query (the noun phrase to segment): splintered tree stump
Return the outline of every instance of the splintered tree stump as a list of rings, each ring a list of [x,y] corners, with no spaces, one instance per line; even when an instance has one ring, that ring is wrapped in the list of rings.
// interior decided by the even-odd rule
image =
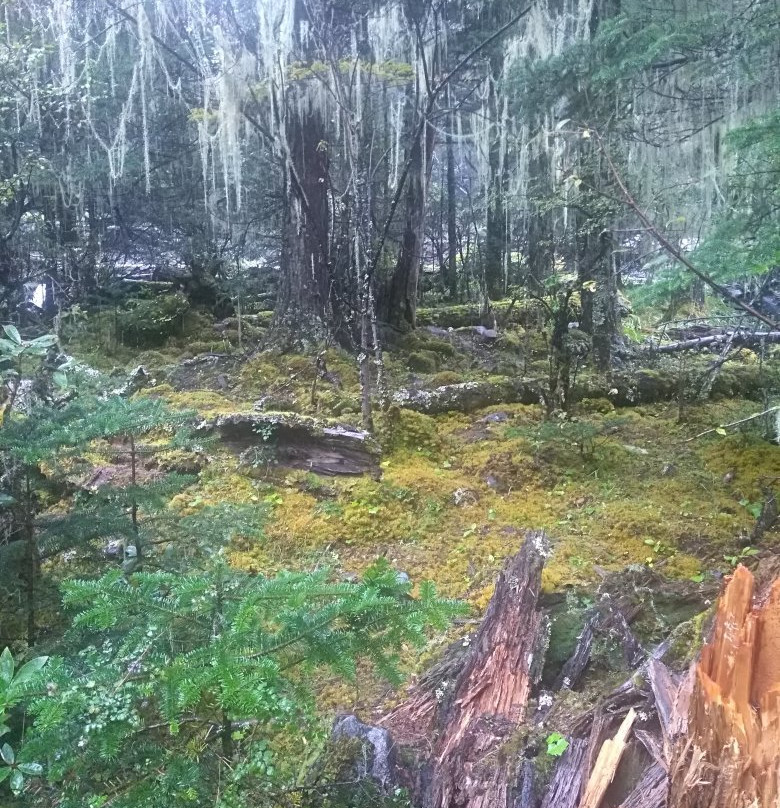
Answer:
[[[464,656],[448,654],[443,665],[454,675],[454,684],[447,699],[432,691],[432,683],[421,684],[408,701],[382,722],[391,728],[395,739],[403,745],[418,743],[426,733],[434,732],[436,736],[428,761],[421,802],[428,808],[494,808],[507,805],[513,784],[509,768],[515,761],[502,762],[498,753],[500,748],[524,719],[531,688],[541,673],[544,641],[547,633],[547,619],[538,607],[542,569],[551,547],[544,532],[528,532],[522,548],[507,564],[497,579],[495,591],[479,629]]]
[[[669,808],[777,808],[780,798],[778,783],[780,775],[780,579],[775,581],[765,596],[754,600],[754,577],[744,566],[738,566],[719,603],[711,642],[703,648],[700,660],[691,671],[690,704],[686,722],[673,715],[677,722],[669,769],[671,782]]]
[[[602,746],[590,777],[582,800],[579,808],[599,808],[607,789],[613,780],[627,743],[628,737],[637,715],[632,707],[626,715],[614,737],[605,741]]]

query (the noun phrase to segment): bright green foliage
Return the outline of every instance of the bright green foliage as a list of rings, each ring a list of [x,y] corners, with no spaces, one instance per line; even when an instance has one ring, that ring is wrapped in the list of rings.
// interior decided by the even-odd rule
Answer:
[[[154,517],[166,515],[167,502],[191,479],[181,475],[158,473],[150,480],[139,476],[155,453],[192,442],[185,427],[192,414],[170,410],[163,402],[151,398],[127,399],[113,394],[106,398],[78,397],[64,406],[38,405],[27,415],[8,418],[0,431],[0,461],[4,470],[0,495],[10,541],[0,547],[0,569],[5,589],[20,596],[26,605],[28,642],[35,639],[39,611],[53,607],[59,596],[50,587],[42,586],[41,563],[73,550],[85,560],[101,554],[108,540],[117,544],[116,559],[121,562],[129,546],[133,548],[132,556],[124,560],[130,568],[141,564],[144,544],[160,537]],[[98,460],[85,460],[86,452],[102,452],[108,456],[100,468],[111,472],[102,484],[86,485]],[[47,506],[70,493],[71,501],[68,507],[47,513]]]
[[[5,648],[0,655],[0,739],[0,783],[8,781],[13,792],[18,795],[24,787],[26,776],[39,776],[43,770],[42,766],[36,762],[18,760],[13,744],[5,739],[11,735],[11,728],[6,724],[9,710],[30,696],[40,682],[40,673],[48,661],[48,657],[37,657],[18,667],[9,649]]]
[[[780,264],[780,111],[775,111],[772,115],[758,119],[732,132],[727,140],[726,147],[733,156],[735,165],[731,182],[732,203],[716,221],[714,229],[694,255],[696,260],[718,278],[725,279],[747,275],[762,275]]]
[[[423,645],[430,625],[441,629],[460,607],[438,598],[432,584],[422,583],[415,599],[385,561],[370,568],[358,584],[332,582],[327,571],[304,574],[283,573],[272,578],[235,572],[216,556],[204,571],[137,573],[128,579],[116,570],[95,581],[72,581],[65,585],[65,603],[76,611],[73,634],[84,642],[80,654],[52,665],[50,693],[34,701],[35,727],[26,753],[47,758],[47,776],[63,792],[62,808],[100,804],[105,797],[121,808],[169,808],[192,805],[259,805],[274,789],[286,786],[276,773],[291,766],[289,760],[276,760],[271,750],[273,739],[287,732],[299,737],[313,731],[313,689],[320,671],[328,670],[345,679],[354,679],[361,659],[369,662],[394,683],[400,681],[396,655],[404,644]],[[231,777],[232,766],[241,759],[243,778]]]
[[[546,750],[548,755],[555,757],[561,757],[569,745],[568,741],[560,732],[552,732],[546,739]]]

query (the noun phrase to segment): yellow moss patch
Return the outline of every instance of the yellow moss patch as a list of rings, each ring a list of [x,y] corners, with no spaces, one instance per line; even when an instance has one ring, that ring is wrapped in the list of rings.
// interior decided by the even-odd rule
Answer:
[[[161,398],[173,408],[183,410],[193,410],[204,417],[213,417],[217,415],[235,412],[252,411],[252,404],[248,402],[241,403],[230,399],[215,391],[207,390],[177,391],[167,384],[161,384],[142,390],[137,395],[141,397],[152,397]]]

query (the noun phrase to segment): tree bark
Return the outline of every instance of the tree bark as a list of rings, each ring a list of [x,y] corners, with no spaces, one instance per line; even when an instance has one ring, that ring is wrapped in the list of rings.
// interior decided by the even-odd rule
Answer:
[[[421,137],[414,142],[411,147],[409,176],[407,180],[406,201],[406,214],[400,252],[392,275],[384,290],[380,303],[382,318],[386,323],[404,330],[416,327],[417,289],[423,253],[425,211],[435,138],[435,128],[426,122]]]
[[[676,729],[668,731],[671,745],[669,808],[768,808],[776,806],[780,797],[780,668],[777,663],[780,652],[780,579],[775,580],[768,592],[754,602],[755,582],[752,573],[740,564],[719,603],[712,639],[703,649],[698,664],[692,669],[688,685],[691,691],[687,721],[677,714]]]
[[[329,295],[331,278],[329,254],[328,216],[329,162],[324,121],[317,110],[308,109],[301,113],[290,108],[287,119],[288,157],[284,182],[285,205],[284,209],[280,290],[274,317],[273,329],[286,334],[293,342],[320,341],[326,338],[332,326]]]
[[[550,549],[549,540],[543,532],[528,531],[521,551],[510,559],[497,580],[495,591],[476,636],[471,642],[449,696],[441,695],[441,707],[430,691],[422,690],[386,720],[389,725],[408,726],[413,715],[415,731],[436,723],[440,728],[429,762],[423,804],[428,808],[495,808],[507,805],[512,786],[511,761],[502,762],[494,755],[524,719],[531,688],[540,676],[547,622],[537,603],[541,587],[541,573]]]

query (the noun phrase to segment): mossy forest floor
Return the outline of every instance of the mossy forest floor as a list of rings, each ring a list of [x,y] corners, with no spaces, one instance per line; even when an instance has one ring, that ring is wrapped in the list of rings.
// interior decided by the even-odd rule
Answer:
[[[271,513],[262,541],[237,538],[228,549],[231,563],[262,574],[288,568],[331,567],[336,575],[349,578],[383,555],[415,582],[431,578],[445,595],[468,600],[477,619],[491,597],[494,577],[506,558],[518,550],[526,528],[547,530],[555,548],[543,574],[544,591],[569,633],[558,631],[558,641],[569,648],[582,624],[576,619],[607,575],[637,564],[702,592],[701,608],[740,554],[745,555],[767,485],[780,478],[780,448],[763,438],[760,419],[740,430],[688,440],[702,431],[761,411],[763,402],[737,396],[703,401],[663,401],[616,409],[607,397],[586,399],[572,408],[573,420],[554,419],[545,423],[540,405],[500,404],[471,413],[448,413],[433,417],[393,407],[375,418],[382,447],[381,478],[326,477],[275,467],[272,454],[256,467],[243,467],[236,456],[216,445],[208,447],[209,461],[196,483],[174,499],[170,506],[186,514],[212,502],[264,503]],[[218,356],[185,357],[187,336],[141,359],[154,369],[157,383],[141,392],[208,415],[254,409],[299,411],[359,427],[358,376],[354,359],[333,348],[326,355],[331,381],[318,380],[313,358],[237,349],[226,337]],[[517,326],[491,345],[466,336],[448,339],[424,329],[399,341],[387,354],[389,386],[427,388],[460,381],[547,373],[543,339]],[[358,691],[333,690],[333,708],[368,707],[391,695],[366,682]],[[669,605],[646,631],[655,639],[668,635],[692,611]],[[780,535],[769,530],[755,548],[761,554],[775,551]],[[736,365],[737,371],[756,362],[750,354]],[[409,659],[409,671],[417,671],[426,660]],[[432,659],[451,635],[432,644]],[[566,649],[552,645],[551,657],[565,657]]]

